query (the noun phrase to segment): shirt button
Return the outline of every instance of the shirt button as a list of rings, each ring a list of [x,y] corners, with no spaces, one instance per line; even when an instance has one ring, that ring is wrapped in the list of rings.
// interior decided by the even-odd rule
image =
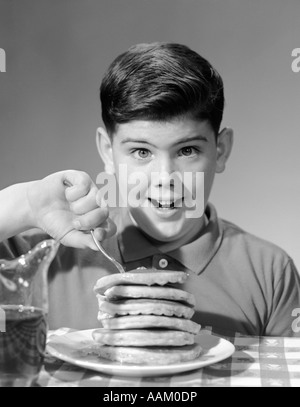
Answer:
[[[168,265],[168,261],[165,259],[160,259],[159,264],[160,267],[162,268],[166,268]]]

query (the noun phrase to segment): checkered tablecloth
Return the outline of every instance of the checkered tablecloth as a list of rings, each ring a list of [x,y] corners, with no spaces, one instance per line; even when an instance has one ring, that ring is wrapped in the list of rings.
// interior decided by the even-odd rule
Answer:
[[[232,357],[223,361],[201,369],[169,376],[134,378],[127,377],[113,376],[80,368],[47,355],[45,360],[45,364],[40,374],[37,385],[44,387],[143,387],[252,387],[300,387],[300,338],[252,337],[238,335],[232,336],[221,336],[235,345],[236,350]],[[59,330],[50,332],[50,334],[61,335],[71,331],[68,327]],[[211,332],[215,335],[219,334],[205,327],[206,332]]]

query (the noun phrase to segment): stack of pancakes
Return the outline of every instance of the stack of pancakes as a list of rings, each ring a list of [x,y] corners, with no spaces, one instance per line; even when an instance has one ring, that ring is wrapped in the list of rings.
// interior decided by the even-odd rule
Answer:
[[[103,326],[93,332],[93,337],[97,345],[97,352],[100,357],[124,363],[144,364],[151,365],[159,364],[163,365],[192,360],[198,357],[201,352],[201,347],[195,343],[195,337],[200,330],[200,325],[190,320],[194,313],[195,300],[193,295],[174,286],[174,284],[182,284],[187,278],[187,273],[178,271],[163,271],[151,269],[146,270],[138,269],[126,273],[109,275],[98,280],[94,289],[98,299],[99,305],[98,319]]]

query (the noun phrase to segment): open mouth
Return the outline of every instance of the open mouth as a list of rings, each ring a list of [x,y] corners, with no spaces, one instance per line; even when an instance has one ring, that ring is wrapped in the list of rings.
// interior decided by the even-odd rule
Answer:
[[[171,200],[167,201],[163,200],[157,200],[152,198],[148,198],[148,199],[152,205],[156,208],[169,210],[172,209],[177,209],[182,207],[183,199],[184,198],[182,198],[175,200]]]

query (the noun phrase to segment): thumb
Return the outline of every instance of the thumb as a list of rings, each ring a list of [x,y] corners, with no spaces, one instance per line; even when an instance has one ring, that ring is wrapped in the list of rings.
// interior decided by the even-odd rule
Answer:
[[[89,248],[95,251],[97,251],[98,250],[89,231],[78,231],[74,229],[73,229],[63,236],[60,240],[60,241],[63,245],[75,248],[82,249]]]

